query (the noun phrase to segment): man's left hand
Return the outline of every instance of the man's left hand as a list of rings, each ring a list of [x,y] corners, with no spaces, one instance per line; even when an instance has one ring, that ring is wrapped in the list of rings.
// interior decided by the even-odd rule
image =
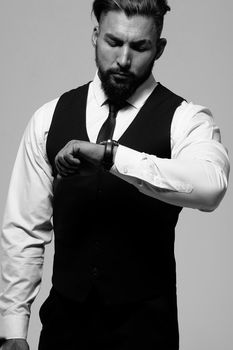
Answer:
[[[65,177],[76,173],[80,173],[80,175],[86,175],[95,171],[97,167],[99,167],[103,158],[104,152],[104,145],[97,144],[85,141],[76,140],[72,140],[67,143],[58,153],[55,158],[55,162],[56,168],[59,174],[63,177]]]

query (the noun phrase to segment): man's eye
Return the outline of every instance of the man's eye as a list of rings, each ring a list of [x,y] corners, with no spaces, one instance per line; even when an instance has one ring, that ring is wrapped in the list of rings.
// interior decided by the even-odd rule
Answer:
[[[111,47],[115,47],[120,46],[120,43],[118,41],[112,40],[107,40],[107,42]]]
[[[144,46],[140,46],[134,45],[136,46],[132,46],[132,49],[139,52],[143,52],[148,50],[148,48]]]

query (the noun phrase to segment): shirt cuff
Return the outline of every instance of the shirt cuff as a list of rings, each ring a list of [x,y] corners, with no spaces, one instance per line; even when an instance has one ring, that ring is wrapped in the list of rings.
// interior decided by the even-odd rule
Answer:
[[[131,149],[124,146],[119,145],[116,154],[113,169],[112,167],[112,172],[117,171],[122,175],[132,179],[128,181],[130,182],[141,190],[146,182],[149,184],[155,189],[159,189],[178,192],[189,193],[193,192],[193,186],[190,184],[182,182],[177,179],[177,180],[169,178],[170,177],[166,175],[169,173],[163,163],[167,163],[168,159],[163,159],[153,156],[153,161],[150,156],[145,153],[136,151]],[[160,165],[164,165],[161,168]],[[166,173],[164,175],[164,169]]]
[[[140,162],[141,162],[143,158],[142,153],[133,150],[121,145],[119,145],[117,149],[116,155],[115,157],[114,164],[116,168],[120,173],[124,175],[135,176],[135,169],[139,168],[140,166]]]
[[[21,338],[25,339],[27,338],[29,323],[29,318],[30,317],[26,316],[7,315],[7,316],[2,317],[4,328],[4,336],[6,339]]]

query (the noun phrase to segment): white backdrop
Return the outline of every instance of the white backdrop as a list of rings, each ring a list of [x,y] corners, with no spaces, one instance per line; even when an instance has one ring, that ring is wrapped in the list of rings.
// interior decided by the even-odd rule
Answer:
[[[0,187],[0,214],[2,218],[12,168],[21,136],[33,112],[44,103],[75,87],[92,79],[95,72],[94,54],[90,39],[93,26],[93,21],[90,14],[92,1],[62,0],[1,0],[0,21],[1,60],[0,71],[0,116],[1,120],[0,139],[1,182]],[[212,213],[203,213],[196,210],[184,209],[180,217],[176,232],[176,251],[178,286],[178,300],[181,350],[231,350],[233,342],[233,293],[232,272],[233,260],[232,256],[233,234],[231,215],[232,207],[232,186],[230,182],[228,191],[219,208]],[[193,102],[207,106],[211,109],[222,132],[222,139],[232,159],[232,99],[233,83],[232,20],[233,6],[231,0],[220,1],[214,0],[188,0],[182,1],[170,0],[172,11],[166,17],[163,35],[169,40],[165,52],[154,68],[154,73],[157,80],[178,94]],[[41,326],[38,315],[39,307],[49,293],[53,254],[53,243],[47,246],[42,289],[33,305],[28,340],[32,350],[36,350]],[[0,335],[2,335],[2,323],[0,318]]]

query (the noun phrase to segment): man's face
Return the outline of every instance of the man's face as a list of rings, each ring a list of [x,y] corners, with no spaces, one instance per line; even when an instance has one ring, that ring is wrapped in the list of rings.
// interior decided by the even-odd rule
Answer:
[[[114,11],[110,11],[106,14],[102,15],[99,26],[94,29],[93,36],[93,40],[96,50],[96,62],[99,72],[99,76],[106,94],[111,99],[117,101],[129,98],[134,92],[149,76],[153,67],[154,61],[160,57],[166,44],[166,39],[158,39],[155,23],[152,17],[137,15],[128,18],[123,12]]]

